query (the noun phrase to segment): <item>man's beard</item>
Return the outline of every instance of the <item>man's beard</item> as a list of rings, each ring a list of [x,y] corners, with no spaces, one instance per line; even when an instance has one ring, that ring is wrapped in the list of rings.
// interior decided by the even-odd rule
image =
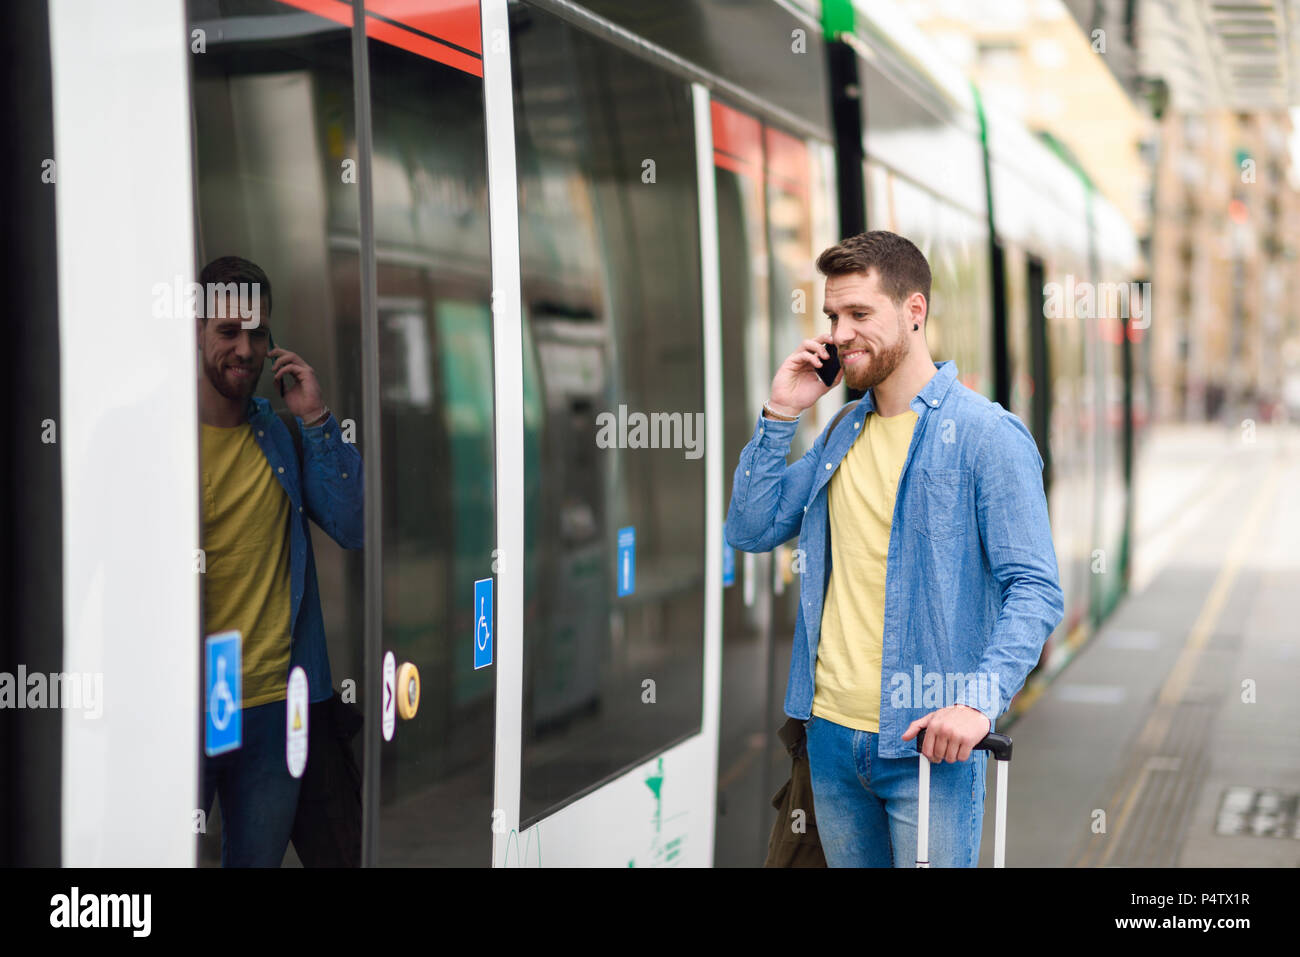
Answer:
[[[854,390],[865,392],[874,388],[890,376],[909,353],[910,344],[905,331],[905,323],[900,315],[899,324],[899,334],[893,347],[882,352],[872,351],[871,355],[859,360],[859,364],[866,361],[866,368],[845,366],[845,380],[847,385]]]
[[[204,357],[204,371],[209,381],[219,394],[229,399],[238,400],[246,400],[255,393],[262,371],[260,366],[255,368],[254,374],[248,378],[242,387],[238,385],[231,385],[225,378],[221,368],[211,363]]]

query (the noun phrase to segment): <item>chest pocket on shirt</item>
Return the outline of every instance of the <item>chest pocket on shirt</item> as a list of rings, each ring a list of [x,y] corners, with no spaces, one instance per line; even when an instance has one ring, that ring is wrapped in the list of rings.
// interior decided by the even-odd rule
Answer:
[[[970,472],[964,469],[920,469],[920,475],[922,515],[917,528],[924,537],[937,542],[947,541],[958,536],[966,525],[974,519],[969,502]]]

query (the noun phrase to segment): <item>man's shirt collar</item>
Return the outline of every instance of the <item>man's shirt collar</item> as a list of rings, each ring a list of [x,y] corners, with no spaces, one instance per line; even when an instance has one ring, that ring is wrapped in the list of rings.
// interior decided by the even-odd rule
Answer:
[[[911,408],[919,414],[927,408],[935,408],[940,405],[956,378],[959,371],[954,360],[947,360],[941,363],[935,363],[936,372],[909,404]],[[857,411],[863,415],[874,410],[874,390],[869,390],[864,396]]]

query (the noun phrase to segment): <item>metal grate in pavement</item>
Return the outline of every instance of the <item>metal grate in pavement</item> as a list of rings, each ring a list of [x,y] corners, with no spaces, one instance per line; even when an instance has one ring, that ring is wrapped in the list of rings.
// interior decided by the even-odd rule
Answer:
[[[1276,789],[1234,786],[1223,792],[1216,817],[1215,834],[1234,836],[1253,836],[1300,839],[1300,793],[1286,793]]]

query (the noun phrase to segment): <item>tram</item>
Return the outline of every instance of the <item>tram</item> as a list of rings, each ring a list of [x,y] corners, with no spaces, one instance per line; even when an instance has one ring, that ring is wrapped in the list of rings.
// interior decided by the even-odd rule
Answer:
[[[23,244],[7,262],[20,369],[8,380],[14,451],[5,490],[7,628],[0,671],[102,676],[100,715],[69,708],[4,712],[0,859],[10,863],[191,866],[215,862],[218,824],[196,814],[203,729],[202,512],[193,323],[157,307],[157,285],[192,281],[206,261],[233,254],[258,262],[275,286],[275,338],[307,359],[365,463],[365,548],[347,552],[312,528],[333,683],[362,709],[363,863],[374,866],[755,866],[763,861],[773,792],[789,768],[776,737],[798,591],[790,546],[762,555],[731,553],[722,535],[731,474],[781,358],[824,327],[815,256],[842,236],[879,227],[911,237],[932,263],[931,354],[957,362],[963,383],[1019,414],[1039,442],[1067,611],[1022,699],[1063,665],[1124,593],[1131,526],[1132,461],[1147,396],[1141,324],[1043,309],[1049,284],[1133,281],[1139,260],[1135,235],[1062,148],[996,114],[885,1],[528,0],[142,0],[129,4],[46,0],[17,15],[6,48],[23,83],[10,211]],[[597,442],[602,420],[621,413],[705,424],[698,443]],[[419,668],[419,709],[385,733],[385,656]],[[792,452],[802,454],[848,396],[836,389],[805,415]],[[282,407],[266,375],[258,393]]]

